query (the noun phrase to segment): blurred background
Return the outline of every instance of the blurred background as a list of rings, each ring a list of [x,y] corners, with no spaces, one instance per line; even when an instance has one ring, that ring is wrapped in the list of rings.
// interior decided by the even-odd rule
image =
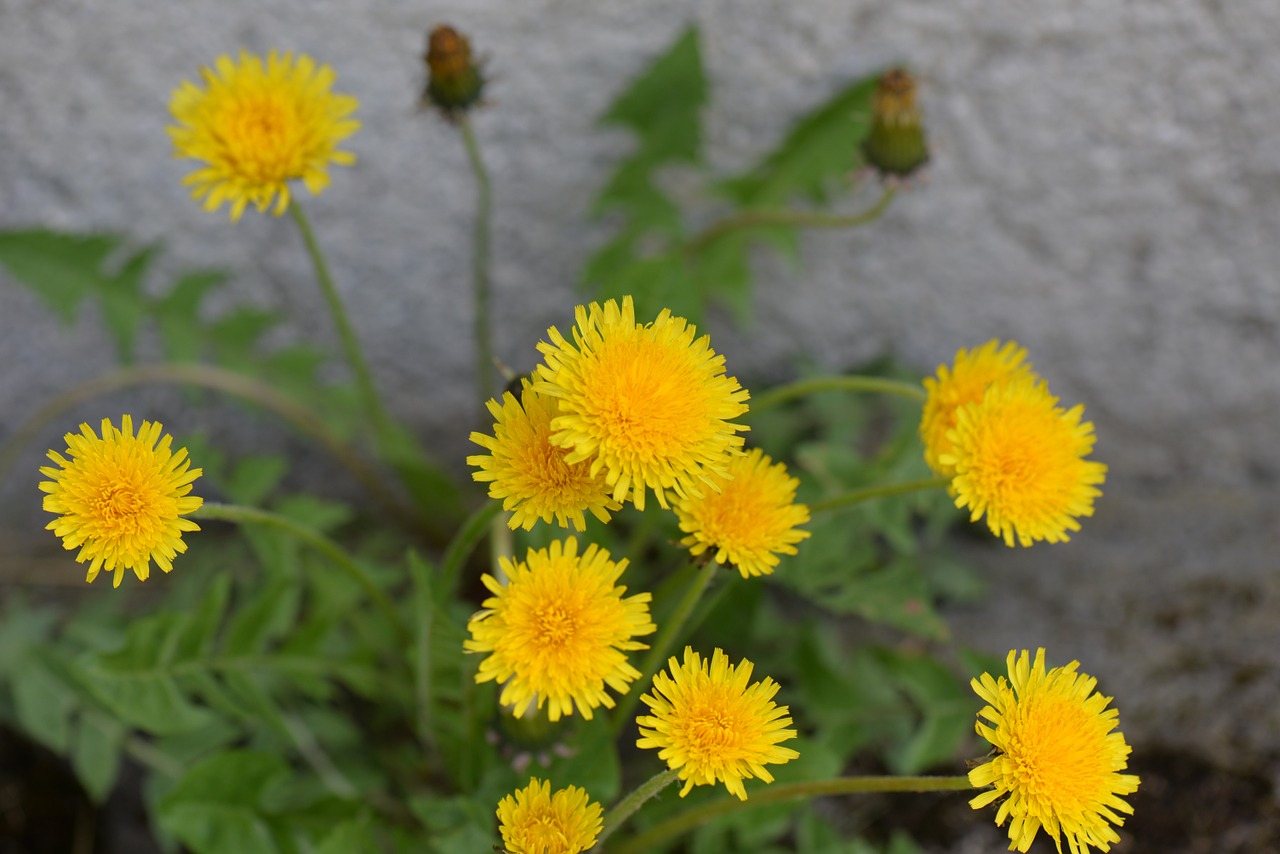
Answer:
[[[516,371],[527,370],[548,325],[568,326],[585,257],[608,233],[589,209],[610,168],[632,143],[626,134],[596,123],[613,96],[691,23],[698,24],[711,93],[703,124],[709,166],[728,175],[769,151],[790,123],[853,79],[898,62],[916,73],[933,151],[928,171],[871,227],[803,234],[799,264],[762,250],[755,262],[754,326],[713,311],[705,324],[733,374],[758,380],[790,378],[804,362],[839,371],[888,353],[923,374],[991,337],[1016,338],[1065,403],[1084,402],[1110,473],[1096,516],[1068,545],[1017,549],[964,543],[990,585],[986,599],[950,613],[956,640],[1001,656],[1008,648],[1046,646],[1058,662],[1077,658],[1115,700],[1150,802],[1172,806],[1163,826],[1139,812],[1128,827],[1151,850],[1272,850],[1278,843],[1276,789],[1280,776],[1280,216],[1280,6],[1268,0],[1062,0],[1030,6],[1012,1],[708,0],[474,0],[428,3],[368,0],[0,1],[0,226],[124,232],[137,245],[163,241],[162,270],[215,267],[232,271],[234,297],[302,319],[280,334],[337,346],[292,223],[251,211],[236,225],[190,201],[166,134],[170,91],[221,54],[293,49],[334,67],[336,91],[357,96],[362,129],[343,146],[359,156],[318,199],[301,194],[390,407],[438,449],[438,459],[460,476],[475,422],[468,280],[474,190],[456,129],[419,106],[426,30],[445,21],[468,34],[492,81],[473,125],[493,176],[496,354]],[[35,296],[0,277],[0,439],[55,392],[100,374],[112,342],[88,310],[67,330]],[[93,403],[31,444],[0,491],[0,570],[11,584],[41,584],[60,567],[27,559],[43,536],[33,472],[64,431],[102,414]],[[142,390],[118,398],[170,424],[188,412],[214,418],[173,391]],[[287,446],[289,438],[228,412],[216,428],[240,447]],[[983,827],[953,850],[995,850],[995,829]],[[877,193],[867,187],[836,206],[860,211]]]

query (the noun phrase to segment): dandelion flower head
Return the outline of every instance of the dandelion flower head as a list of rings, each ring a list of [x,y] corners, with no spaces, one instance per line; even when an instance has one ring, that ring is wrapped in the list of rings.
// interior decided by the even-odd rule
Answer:
[[[696,785],[714,785],[718,780],[741,801],[747,799],[743,779],[758,778],[766,782],[774,781],[765,764],[784,764],[800,754],[779,744],[796,736],[787,706],[777,706],[772,699],[780,686],[768,677],[762,682],[750,683],[753,666],[746,658],[734,667],[722,650],[716,648],[709,662],[687,646],[682,664],[674,656],[668,660],[668,671],[655,675],[652,692],[641,696],[651,715],[637,717],[640,734],[637,747],[660,749],[659,756],[683,780],[682,798]]]
[[[593,847],[602,828],[602,806],[591,800],[584,789],[573,786],[550,793],[550,782],[531,777],[528,786],[504,797],[498,804],[497,814],[505,850],[511,854],[578,854]]]
[[[567,451],[550,443],[551,423],[558,410],[556,399],[535,392],[525,380],[519,402],[511,392],[505,393],[501,403],[492,399],[486,404],[495,421],[492,436],[473,432],[470,439],[490,453],[467,457],[467,464],[479,469],[472,475],[475,480],[490,483],[489,496],[503,501],[503,509],[511,512],[509,527],[530,530],[538,520],[550,523],[553,517],[562,528],[572,523],[578,532],[585,529],[585,510],[607,524],[611,512],[620,509],[620,505],[609,497],[602,474],[592,474],[586,461],[571,464],[566,461]]]
[[[171,451],[172,436],[164,434],[161,424],[144,420],[135,436],[131,416],[124,414],[117,430],[108,418],[102,421],[100,438],[88,424],[81,424],[80,433],[65,434],[66,455],[51,450],[47,455],[57,466],[41,467],[40,472],[49,479],[38,484],[44,494],[43,508],[58,516],[46,526],[62,539],[65,549],[80,549],[76,562],[90,562],[86,580],[91,583],[103,568],[114,574],[113,586],[119,587],[126,569],[132,569],[139,581],[148,580],[152,559],[166,574],[171,570],[173,557],[187,549],[181,534],[200,529],[195,523],[182,517],[200,508],[204,499],[189,494],[202,469],[191,469],[185,448]]]
[[[359,104],[355,98],[330,92],[336,75],[328,65],[317,65],[309,56],[271,52],[266,59],[242,52],[238,62],[225,55],[218,58],[212,68],[200,68],[203,87],[186,80],[171,94],[170,111],[177,124],[167,128],[174,146],[174,156],[198,160],[205,164],[183,180],[208,211],[216,211],[225,201],[231,204],[231,221],[237,221],[250,202],[263,212],[274,203],[273,214],[280,215],[289,207],[289,180],[301,179],[309,191],[317,195],[329,184],[329,164],[352,165],[355,155],[336,149],[339,143],[359,128],[359,122],[349,118]]]
[[[1095,443],[1093,424],[1082,420],[1083,406],[1064,411],[1042,381],[1026,379],[989,387],[980,402],[964,406],[958,411],[956,427],[948,434],[953,448],[940,459],[956,471],[951,485],[957,507],[968,508],[973,522],[985,515],[989,529],[1008,545],[1030,546],[1034,541],[1062,542],[1081,527],[1076,518],[1092,516],[1094,499],[1101,494],[1097,486],[1105,482],[1106,465],[1085,459]]]
[[[648,592],[623,598],[627,588],[614,585],[627,565],[627,560],[611,561],[609,553],[592,544],[579,556],[574,537],[552,542],[548,549],[530,549],[524,562],[501,559],[506,584],[487,574],[481,580],[492,594],[467,626],[472,637],[463,643],[468,651],[489,653],[479,667],[476,682],[495,680],[504,684],[499,699],[518,718],[535,702],[540,710],[545,702],[552,722],[576,710],[589,720],[594,708],[615,706],[605,687],[623,695],[641,674],[628,662],[626,652],[648,648],[632,638],[653,633],[657,627],[650,621]]]
[[[705,490],[701,497],[688,496],[677,501],[676,508],[681,530],[688,534],[682,541],[695,557],[713,549],[716,562],[734,564],[743,577],[771,574],[780,561],[779,554],[797,554],[796,544],[811,535],[798,527],[810,519],[808,507],[794,502],[798,480],[788,475],[785,465],[774,462],[758,448],[731,460],[726,473],[728,477],[720,479],[719,491]]]
[[[1016,378],[1034,376],[1026,350],[1014,342],[992,340],[971,351],[960,348],[951,367],[940,365],[936,376],[923,379],[926,395],[919,432],[924,445],[926,463],[941,476],[948,477],[955,473],[953,468],[942,461],[941,457],[952,452],[948,433],[955,425],[957,411],[967,404],[980,401],[989,386]]]
[[[724,372],[724,359],[710,348],[708,335],[695,339],[695,327],[664,309],[651,324],[636,323],[632,298],[627,296],[620,305],[614,300],[577,307],[572,343],[553,326],[548,332],[549,341],[538,345],[546,360],[538,369],[535,390],[558,399],[560,414],[552,421],[552,443],[569,451],[568,462],[589,461],[593,475],[602,472],[615,502],[630,499],[643,511],[647,489],[652,489],[662,507],[668,507],[666,492],[671,489],[678,496],[697,495],[726,470],[730,457],[740,452],[746,427],[731,421],[747,411],[748,392]]]
[[[1135,793],[1140,781],[1136,775],[1123,774],[1131,749],[1120,732],[1113,732],[1118,722],[1118,711],[1107,708],[1111,698],[1095,693],[1096,679],[1077,672],[1078,662],[1045,670],[1045,649],[1038,649],[1032,664],[1026,651],[1010,651],[1007,658],[1008,679],[984,674],[970,684],[986,705],[980,712],[975,731],[998,751],[992,759],[968,772],[973,787],[993,787],[969,802],[977,810],[1003,798],[995,819],[999,827],[1009,820],[1010,849],[1026,853],[1040,828],[1053,838],[1060,852],[1064,836],[1071,854],[1088,854],[1091,845],[1104,852],[1120,839],[1111,825],[1121,825],[1133,809],[1121,796]]]

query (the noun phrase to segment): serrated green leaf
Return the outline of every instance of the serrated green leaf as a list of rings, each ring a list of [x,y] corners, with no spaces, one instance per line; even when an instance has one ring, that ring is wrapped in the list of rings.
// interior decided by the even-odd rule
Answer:
[[[798,120],[778,147],[745,173],[721,183],[722,190],[739,205],[746,207],[774,207],[799,196],[820,204],[829,201],[832,187],[846,179],[861,163],[860,146],[869,129],[871,100],[879,73],[853,82],[834,94],[829,100]]]
[[[73,741],[71,752],[71,763],[79,780],[92,800],[97,804],[102,804],[113,789],[119,770],[125,731],[123,726],[105,715],[89,714],[80,716]]]
[[[157,817],[162,827],[198,854],[277,854],[280,850],[274,840],[269,823],[259,807],[264,791],[278,778],[289,772],[281,757],[252,751],[229,751],[206,760],[191,769],[175,787],[158,804]]]
[[[257,361],[261,357],[257,350],[261,337],[280,322],[280,314],[251,308],[238,308],[223,316],[209,328],[209,335],[219,363],[234,369],[242,369],[249,373],[255,373]]]
[[[669,49],[631,82],[625,91],[616,98],[601,119],[602,124],[617,124],[630,128],[644,139],[655,132],[655,126],[661,125],[674,115],[686,120],[690,117],[696,118],[698,111],[707,100],[707,84],[701,58],[698,29],[691,27],[683,32]],[[696,158],[699,144],[699,128],[694,124],[677,134],[673,128],[663,128],[661,132],[673,157]]]
[[[102,270],[109,255],[121,242],[118,236],[106,234],[79,235],[36,229],[21,231],[0,231],[0,262],[16,280],[34,291],[65,323],[73,320],[76,310],[86,296],[102,289],[107,279]]]
[[[253,455],[241,459],[234,466],[224,485],[225,490],[230,498],[237,503],[250,506],[259,506],[265,503],[266,498],[276,489],[288,469],[288,461],[281,455]]]
[[[225,272],[216,270],[200,270],[187,273],[177,279],[167,294],[152,306],[166,354],[170,362],[184,362],[197,361],[201,355],[205,334],[200,317],[200,310],[206,296],[227,283],[229,277]]]
[[[28,735],[58,753],[66,753],[70,743],[70,715],[75,705],[74,696],[67,686],[45,666],[41,658],[28,653],[12,671],[10,679],[17,722]]]
[[[296,622],[300,599],[300,592],[297,584],[290,579],[281,578],[258,590],[252,599],[238,606],[226,632],[223,645],[223,652],[227,657],[259,652],[271,641],[285,634]]]
[[[224,573],[216,575],[211,581],[205,594],[190,612],[174,654],[174,661],[183,661],[208,655],[211,649],[230,595],[231,585],[230,576]]]
[[[104,321],[115,339],[119,358],[124,365],[133,362],[134,344],[138,328],[147,315],[147,306],[143,296],[142,285],[144,277],[159,249],[153,245],[136,252],[128,257],[118,272],[105,281],[100,295],[102,300]]]
[[[321,499],[311,495],[301,494],[285,497],[275,504],[274,511],[287,518],[325,534],[331,533],[354,518],[354,511],[352,507],[341,502]]]

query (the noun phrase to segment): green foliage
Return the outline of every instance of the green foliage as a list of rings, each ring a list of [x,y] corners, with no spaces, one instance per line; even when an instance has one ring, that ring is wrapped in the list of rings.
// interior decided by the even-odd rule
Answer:
[[[230,300],[228,275],[207,269],[156,281],[158,246],[135,248],[116,235],[74,235],[38,229],[0,232],[0,265],[68,323],[89,303],[110,334],[122,362],[158,352],[155,375],[229,392],[287,419],[357,476],[374,502],[295,492],[298,474],[284,453],[228,455],[214,438],[195,432],[178,442],[204,472],[198,491],[209,502],[176,572],[149,580],[150,602],[96,585],[78,606],[53,611],[13,596],[0,619],[0,718],[65,758],[94,802],[105,802],[127,761],[145,769],[144,793],[154,830],[165,849],[205,854],[338,854],[342,852],[478,852],[494,850],[496,804],[532,778],[582,787],[607,809],[662,766],[652,752],[635,750],[635,720],[615,707],[553,723],[534,711],[517,720],[498,705],[498,686],[475,681],[480,657],[464,654],[468,621],[489,595],[479,574],[498,573],[495,559],[546,546],[566,533],[543,525],[517,533],[473,516],[492,541],[453,576],[451,567],[467,502],[409,429],[374,416],[353,384],[337,379],[328,350],[300,337],[281,314]],[[821,503],[856,490],[926,478],[916,431],[919,404],[836,392],[750,413],[751,439],[801,479],[799,499],[815,508],[809,538],[768,577],[743,580],[730,568],[718,572],[668,651],[724,649],[777,681],[798,733],[799,759],[772,768],[777,786],[881,769],[900,774],[954,770],[976,705],[961,676],[999,665],[967,650],[951,657],[940,602],[979,595],[979,581],[945,547],[956,513],[944,494],[913,493],[826,511]],[[810,222],[845,194],[867,129],[872,78],[853,81],[796,118],[775,148],[738,175],[716,175],[703,143],[702,112],[711,97],[697,30],[690,28],[619,94],[600,120],[634,141],[603,186],[593,210],[617,229],[586,262],[583,278],[603,298],[634,295],[642,319],[666,309],[700,324],[709,305],[725,304],[746,320],[753,300],[751,254],[762,241],[798,257],[797,202]],[[702,824],[661,850],[693,853],[913,854],[916,845],[901,832],[874,842],[856,838],[813,802],[757,803]],[[629,562],[622,585],[652,594],[651,615],[661,629],[673,622],[702,567],[691,564],[673,513],[651,505],[644,514],[629,507],[575,535]],[[685,799],[669,795],[647,803],[628,828],[641,830],[726,796],[722,786],[698,786]],[[912,379],[911,373],[885,360],[866,368],[874,375]],[[644,675],[619,705],[650,688]],[[714,211],[692,211],[690,201],[713,200]],[[221,521],[245,522],[230,536]]]
[[[752,284],[750,252],[761,239],[794,256],[798,245],[798,225],[755,214],[778,214],[796,200],[829,207],[861,164],[861,143],[870,130],[870,100],[878,74],[855,80],[799,118],[774,150],[739,175],[717,178],[710,173],[702,147],[701,112],[710,98],[697,29],[689,28],[617,96],[600,120],[602,124],[623,127],[634,135],[635,148],[618,163],[595,200],[594,214],[610,216],[620,224],[613,236],[591,255],[584,268],[583,281],[600,300],[633,295],[639,317],[651,317],[663,308],[700,324],[710,304],[726,304],[743,323],[751,318]],[[682,199],[718,198],[731,205],[716,224],[698,233],[689,226],[707,217],[687,215]],[[668,173],[672,167],[685,167],[674,182]],[[672,187],[682,188],[678,198]]]

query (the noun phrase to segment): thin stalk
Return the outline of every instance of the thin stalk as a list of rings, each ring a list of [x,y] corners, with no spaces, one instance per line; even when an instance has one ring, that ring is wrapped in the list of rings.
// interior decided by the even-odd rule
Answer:
[[[643,783],[610,810],[603,818],[602,829],[592,850],[603,850],[603,843],[616,831],[645,803],[678,778],[678,770],[670,769],[657,774]]]
[[[834,214],[822,212],[787,210],[745,210],[727,217],[713,224],[689,241],[684,250],[686,255],[696,256],[717,240],[735,231],[763,226],[780,225],[823,228],[852,228],[867,224],[879,218],[889,206],[895,195],[894,188],[886,188],[879,200],[870,208],[858,214]]]
[[[48,425],[84,401],[124,388],[145,384],[178,385],[208,388],[253,402],[281,418],[317,444],[365,488],[379,505],[409,529],[417,528],[417,521],[377,471],[330,429],[318,414],[263,382],[229,370],[202,364],[154,364],[120,368],[65,390],[49,400],[29,415],[0,446],[0,482],[4,478],[20,450]]]
[[[333,280],[326,260],[315,237],[308,219],[297,199],[292,199],[289,205],[289,209],[300,232],[315,270],[316,276],[329,307],[332,318],[338,330],[345,355],[355,374],[360,393],[380,435],[386,435],[390,426],[390,419],[378,393],[368,366],[349,318]]]
[[[646,689],[657,672],[661,669],[669,651],[676,641],[687,620],[710,583],[719,566],[715,561],[708,561],[699,571],[684,593],[675,610],[665,623],[645,658],[640,670],[641,676],[632,686],[632,690],[620,698],[612,722],[613,733],[617,735],[630,719],[642,691]]]
[[[948,777],[851,777],[773,785],[766,789],[751,792],[748,800],[742,801],[733,796],[682,812],[615,848],[610,854],[642,854],[713,819],[741,809],[748,809],[793,800],[835,795],[880,792],[908,792],[961,791],[973,788],[966,776]]]
[[[207,502],[190,516],[196,518],[213,519],[243,524],[253,524],[285,531],[326,556],[358,584],[376,607],[380,609],[405,646],[411,641],[411,635],[392,602],[354,558],[331,539],[319,532],[283,516],[260,509],[242,506]]]
[[[283,715],[282,719],[287,730],[300,754],[330,792],[342,800],[353,800],[359,796],[359,791],[355,786],[335,764],[319,743],[311,729],[301,719],[291,715]]]
[[[480,541],[490,529],[502,510],[501,502],[491,500],[486,502],[466,519],[449,544],[441,560],[439,572],[440,586],[439,600],[446,601],[452,598],[458,584],[462,567]]]
[[[846,507],[878,498],[938,488],[946,488],[951,482],[950,478],[938,477],[880,485],[854,490],[810,504],[809,508],[812,514]]]
[[[482,402],[494,396],[493,380],[494,364],[491,336],[490,286],[489,273],[492,195],[490,177],[482,158],[468,114],[463,111],[457,123],[475,179],[477,196],[473,232],[473,262],[472,275],[475,346],[476,350],[478,391]]]
[[[909,383],[882,377],[855,375],[843,375],[799,380],[769,390],[753,397],[750,402],[750,412],[755,413],[801,397],[820,392],[836,390],[892,394],[922,403],[927,395],[919,383]]]

